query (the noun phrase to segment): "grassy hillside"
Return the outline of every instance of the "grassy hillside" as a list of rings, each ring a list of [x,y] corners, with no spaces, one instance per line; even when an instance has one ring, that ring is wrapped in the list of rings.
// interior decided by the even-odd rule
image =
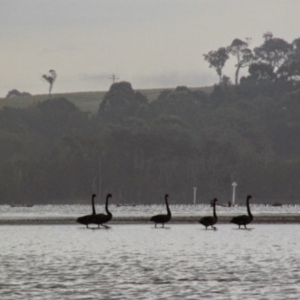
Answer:
[[[89,112],[96,113],[101,102],[106,92],[77,92],[71,93],[53,94],[52,98],[64,97],[69,101],[75,104],[80,110]],[[0,98],[0,110],[5,106],[16,108],[23,108],[38,102],[41,102],[49,99],[49,95],[35,95],[27,97],[5,98]],[[143,89],[141,90],[136,90],[144,94],[150,102],[156,99],[161,92],[166,89]],[[201,88],[191,88],[191,90],[202,90],[203,92],[210,93],[213,87],[203,87]]]
[[[78,92],[74,93],[53,94],[51,98],[55,98],[64,97],[69,101],[73,103],[79,108],[84,111],[89,111],[95,113],[99,106],[99,104],[102,100],[106,92]],[[15,108],[23,108],[30,105],[47,100],[50,97],[47,95],[35,95],[27,97],[4,98],[0,98],[0,108],[7,106]]]

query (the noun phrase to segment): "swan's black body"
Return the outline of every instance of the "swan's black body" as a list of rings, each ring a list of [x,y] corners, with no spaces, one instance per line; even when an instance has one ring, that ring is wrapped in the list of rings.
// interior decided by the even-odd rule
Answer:
[[[166,223],[170,221],[171,217],[171,212],[169,208],[168,202],[168,198],[169,196],[167,193],[165,196],[165,201],[167,210],[167,214],[156,215],[151,217],[150,221],[156,222],[155,223],[155,228],[157,224],[160,223],[162,224],[162,227],[164,227],[164,223]]]
[[[94,200],[96,196],[96,194],[93,194],[92,197],[92,214],[90,215],[86,215],[78,218],[76,221],[77,222],[81,224],[87,225],[86,226],[88,229],[88,225],[93,223],[96,213],[95,209]]]
[[[102,224],[108,222],[112,219],[112,215],[110,211],[108,209],[108,201],[112,196],[111,194],[107,194],[106,199],[105,209],[107,214],[96,214],[94,217],[93,223],[98,225],[98,229],[100,225],[104,226],[104,227],[108,228],[108,226]]]
[[[214,197],[213,204],[213,216],[208,216],[202,217],[199,221],[199,223],[204,225],[206,228],[206,230],[208,226],[211,226],[215,231],[216,229],[217,228],[212,225],[215,225],[217,223],[218,219],[216,213],[216,202],[219,201],[215,198]]]
[[[253,214],[252,216],[250,209],[249,201],[252,197],[253,196],[249,195],[248,194],[246,202],[248,215],[242,215],[231,218],[233,219],[230,222],[238,225],[240,230],[240,226],[243,225],[244,225],[245,229],[247,229],[246,225],[252,222],[253,218]]]

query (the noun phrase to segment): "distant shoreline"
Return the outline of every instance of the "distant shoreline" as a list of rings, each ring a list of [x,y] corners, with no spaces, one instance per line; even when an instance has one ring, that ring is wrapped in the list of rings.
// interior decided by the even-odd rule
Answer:
[[[0,218],[0,225],[75,225],[79,225],[74,217],[62,218],[56,217],[54,218],[24,218],[16,219],[18,218],[10,219]],[[253,224],[279,224],[300,223],[300,214],[290,215],[278,215],[264,215],[254,216]],[[142,217],[114,217],[110,224],[153,224],[149,221],[149,217],[140,216]],[[200,218],[199,216],[174,216],[170,222],[170,224],[197,224]],[[218,224],[227,224],[231,220],[232,216],[219,216]]]

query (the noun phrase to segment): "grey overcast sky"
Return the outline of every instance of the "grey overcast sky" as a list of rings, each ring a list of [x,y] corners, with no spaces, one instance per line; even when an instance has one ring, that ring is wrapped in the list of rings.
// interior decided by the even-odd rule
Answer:
[[[228,46],[234,38],[244,39],[248,36],[252,38],[251,47],[261,45],[263,33],[270,31],[277,37],[283,38],[289,42],[300,36],[299,0],[160,0],[4,0],[0,0],[0,34],[1,48],[0,97],[4,97],[8,91],[14,88],[34,94],[46,94],[48,87],[40,78],[52,68],[57,71],[58,77],[53,89],[53,93],[108,90],[111,83],[110,76],[115,73],[121,80],[130,81],[134,89],[172,87],[183,85],[190,87],[211,85],[218,81],[218,77],[203,59],[203,54],[222,46]],[[234,79],[233,59],[225,66],[224,73]]]

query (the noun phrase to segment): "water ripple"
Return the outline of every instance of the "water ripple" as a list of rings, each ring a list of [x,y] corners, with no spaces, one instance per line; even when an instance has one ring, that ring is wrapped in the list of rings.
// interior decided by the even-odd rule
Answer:
[[[253,225],[254,231],[234,230],[231,225],[220,225],[218,231],[199,230],[198,225],[170,225],[170,230],[152,230],[151,225],[116,225],[110,230],[81,230],[79,226],[0,226],[1,243],[0,248],[0,299],[8,300],[29,299],[199,299],[300,299],[300,259],[298,253],[300,246],[300,225],[294,225]]]

